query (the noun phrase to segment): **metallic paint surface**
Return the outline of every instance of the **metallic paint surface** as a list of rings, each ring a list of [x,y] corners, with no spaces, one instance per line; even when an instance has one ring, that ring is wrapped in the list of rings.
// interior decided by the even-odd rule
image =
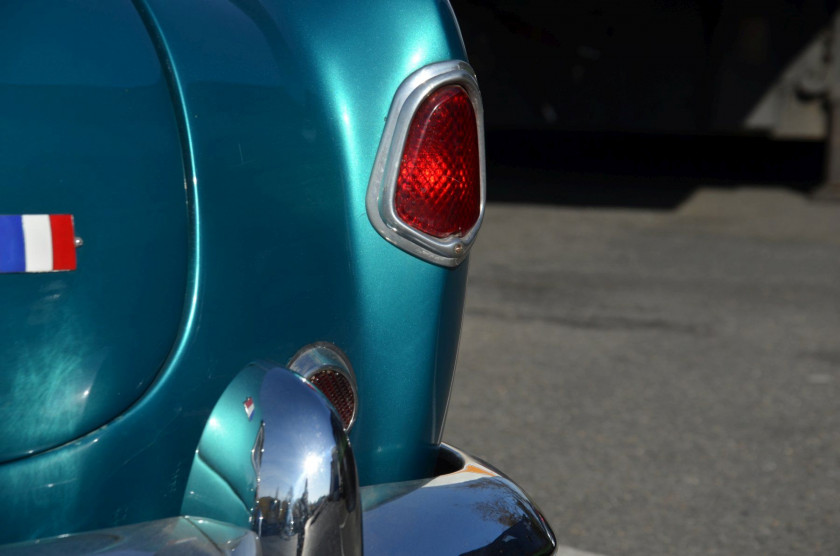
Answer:
[[[365,189],[391,97],[403,78],[426,63],[465,57],[450,7],[444,2],[386,2],[374,4],[234,1],[190,4],[158,0],[136,0],[162,63],[167,70],[181,141],[165,152],[181,156],[181,200],[160,210],[188,212],[191,267],[167,310],[180,310],[183,291],[187,292],[178,339],[156,380],[134,405],[109,423],[62,446],[0,466],[5,505],[0,510],[0,543],[155,519],[179,513],[197,443],[213,405],[241,367],[256,358],[286,361],[302,346],[321,339],[335,343],[348,355],[356,372],[360,398],[358,419],[351,434],[362,484],[414,479],[432,473],[455,361],[467,265],[450,271],[421,261],[386,243],[369,224],[364,206]],[[109,188],[107,179],[92,189],[100,195],[89,202],[107,206],[126,200]],[[82,18],[85,11],[110,6],[126,9],[126,2],[82,2],[69,4]],[[113,287],[103,275],[67,287]],[[150,372],[130,358],[121,362],[121,373]],[[120,160],[102,156],[114,177],[126,171]],[[58,29],[53,40],[58,44],[78,40],[76,34]],[[110,307],[93,305],[82,311],[94,319]],[[78,221],[86,243],[80,251],[80,266],[92,242]],[[145,281],[142,272],[127,278],[129,285]],[[56,345],[59,354],[71,353],[68,346]],[[118,239],[120,226],[106,230]],[[145,346],[144,334],[133,340]]]
[[[0,214],[74,213],[76,231],[88,241],[77,250],[78,268],[73,272],[0,276],[0,462],[31,455],[78,438],[118,416],[144,393],[165,362],[178,330],[187,269],[187,222],[178,131],[163,70],[140,18],[129,2],[105,2],[95,6],[77,2],[57,4],[38,1],[0,3],[0,198]]]
[[[459,57],[460,42],[446,4],[417,2],[359,7],[338,3],[313,8],[309,4],[238,1],[213,3],[200,13],[170,2],[150,2],[177,72],[191,136],[202,222],[197,235],[203,254],[202,267],[215,269],[201,277],[203,300],[212,300],[213,314],[199,335],[215,348],[236,344],[236,352],[283,361],[314,339],[326,339],[342,348],[352,360],[359,381],[360,411],[353,433],[363,483],[419,477],[430,472],[447,400],[434,396],[441,381],[450,385],[459,327],[466,270],[442,270],[395,250],[374,232],[363,210],[366,185],[392,95],[406,74],[431,61]],[[387,55],[369,59],[366,36],[376,36]],[[295,327],[283,327],[264,319],[275,312],[295,319]],[[232,327],[231,314],[253,317]],[[248,257],[252,245],[267,247]],[[295,272],[285,271],[293,260]]]

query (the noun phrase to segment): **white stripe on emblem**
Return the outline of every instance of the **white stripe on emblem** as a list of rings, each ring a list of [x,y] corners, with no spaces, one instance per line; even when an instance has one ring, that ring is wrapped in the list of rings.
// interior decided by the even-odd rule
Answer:
[[[49,215],[22,215],[22,220],[26,265],[26,272],[49,271],[53,270],[52,236]]]

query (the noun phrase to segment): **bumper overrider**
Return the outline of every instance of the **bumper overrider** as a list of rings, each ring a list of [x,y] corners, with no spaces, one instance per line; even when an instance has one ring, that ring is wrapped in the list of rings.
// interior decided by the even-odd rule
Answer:
[[[183,510],[203,508],[202,513],[185,511],[186,515],[120,527],[2,546],[0,554],[26,553],[53,554],[80,553],[114,554],[138,551],[148,553],[183,551],[202,554],[429,554],[551,554],[556,547],[554,535],[538,508],[515,483],[490,465],[451,446],[442,443],[434,478],[359,487],[352,449],[337,414],[327,400],[303,378],[283,368],[257,363],[250,368],[261,373],[257,404],[261,411],[257,441],[247,455],[256,476],[251,506],[250,530],[221,519],[230,512],[214,512],[207,499],[195,491],[202,482],[191,480],[187,488],[193,500],[203,500],[202,504],[185,502]]]

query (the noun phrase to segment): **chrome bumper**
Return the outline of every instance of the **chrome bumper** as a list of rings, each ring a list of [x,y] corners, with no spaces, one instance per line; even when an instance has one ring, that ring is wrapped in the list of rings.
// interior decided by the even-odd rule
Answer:
[[[430,479],[368,486],[361,489],[364,552],[369,555],[414,554],[550,554],[555,550],[556,542],[553,533],[536,506],[517,485],[491,466],[450,446],[442,445],[437,476]],[[74,553],[123,554],[133,550],[153,554],[174,550],[202,554],[271,554],[271,547],[263,544],[252,531],[208,519],[176,517],[168,519],[0,547],[0,554],[61,554]]]
[[[60,556],[69,554],[126,555],[176,554],[213,555],[230,554],[263,555],[259,539],[249,530],[213,520],[181,516],[112,528],[67,535],[0,546],[0,553],[4,556]]]
[[[115,554],[136,551],[147,553],[167,552],[174,547],[200,554],[228,553],[293,555],[326,554],[361,555],[362,551],[372,554],[548,554],[556,548],[553,533],[534,504],[515,483],[487,464],[445,444],[440,446],[437,469],[433,478],[359,488],[353,452],[336,411],[319,391],[290,370],[259,362],[246,367],[229,386],[214,408],[198,447],[181,511],[185,516],[2,546],[0,555],[36,552],[40,554],[88,553]],[[242,399],[249,403],[253,413],[244,418]],[[230,507],[241,508],[246,515],[230,511]],[[250,524],[253,532],[234,525]],[[215,488],[220,481],[227,489]]]
[[[551,554],[557,546],[553,532],[536,506],[516,484],[493,467],[453,447],[443,444],[440,451],[437,477],[423,480],[367,486],[361,489],[363,513],[363,543],[365,554]]]

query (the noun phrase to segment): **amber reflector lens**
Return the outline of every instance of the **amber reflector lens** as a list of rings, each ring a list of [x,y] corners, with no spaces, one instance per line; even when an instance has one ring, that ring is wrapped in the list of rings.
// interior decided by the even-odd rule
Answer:
[[[349,379],[339,372],[329,369],[324,369],[318,371],[309,377],[309,381],[319,389],[328,399],[336,409],[346,430],[352,421],[355,411],[355,399]]]
[[[478,220],[480,211],[480,169],[477,124],[473,106],[465,90],[459,86],[452,85],[437,89],[420,104],[411,122],[401,161],[394,201],[397,214],[403,222],[415,229],[438,238],[456,235],[462,236],[472,228]]]

